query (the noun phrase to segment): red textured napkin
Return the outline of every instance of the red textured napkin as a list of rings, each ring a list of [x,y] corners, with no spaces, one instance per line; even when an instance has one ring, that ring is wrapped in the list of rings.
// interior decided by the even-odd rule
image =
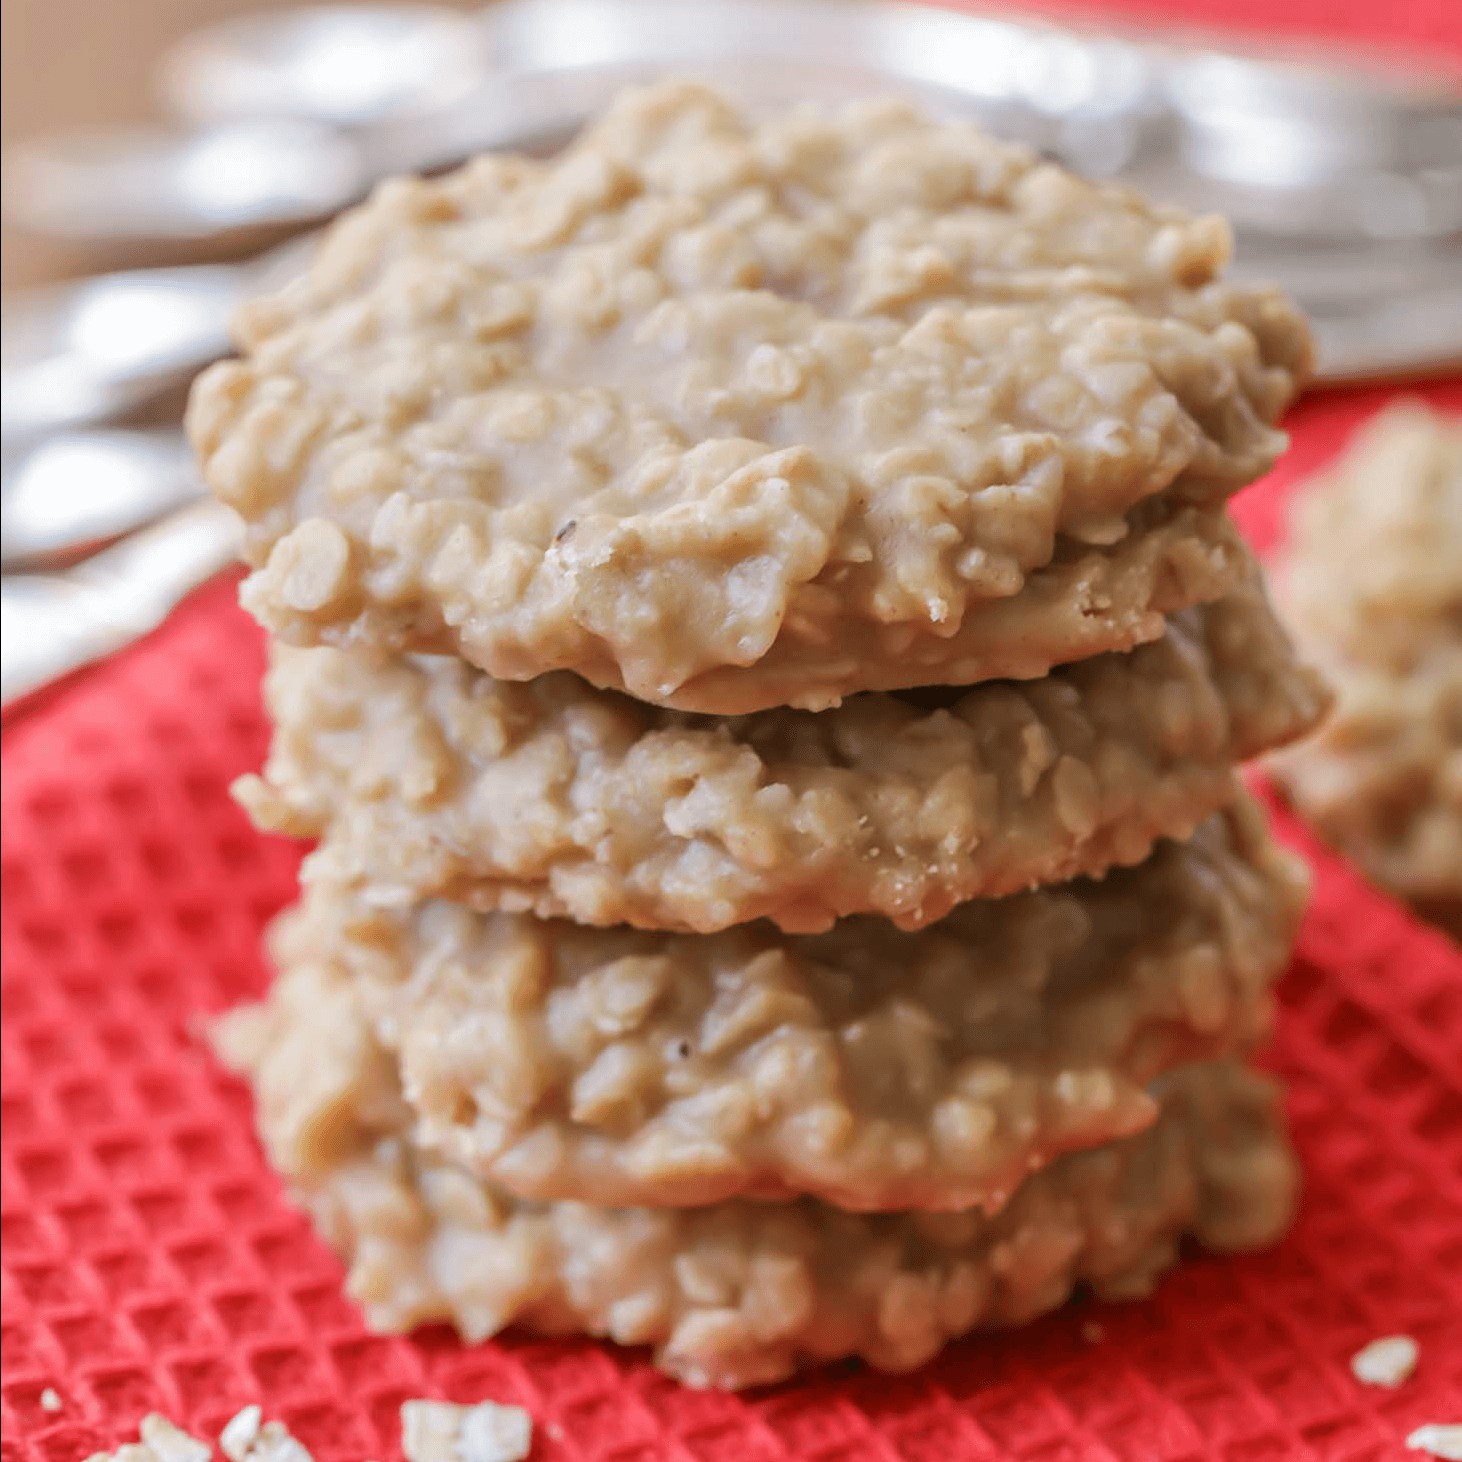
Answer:
[[[1462,69],[1462,5],[1456,0],[1011,0],[1013,10],[1035,10],[1051,16],[1101,20],[1106,17],[1140,27],[1145,22],[1169,29],[1179,24],[1199,31],[1230,32],[1237,38],[1276,42],[1293,42],[1303,48],[1317,41],[1338,46],[1363,44],[1374,57],[1379,51],[1394,50],[1400,58],[1422,54],[1433,64],[1454,71]],[[965,5],[959,0],[935,0],[955,8],[1002,8],[995,5]]]
[[[1196,1256],[1144,1304],[1069,1308],[1021,1332],[960,1343],[915,1375],[893,1379],[847,1364],[748,1398],[689,1391],[655,1373],[643,1356],[585,1342],[513,1339],[467,1348],[441,1330],[400,1340],[370,1336],[340,1291],[341,1267],[288,1204],[253,1141],[246,1093],[219,1071],[195,1035],[199,1018],[263,989],[260,929],[293,892],[298,852],[254,834],[224,792],[230,778],[259,763],[266,738],[258,698],[262,641],[223,583],[203,590],[149,641],[63,687],[6,730],[3,757],[0,1049],[0,1462],[71,1462],[132,1436],[141,1414],[155,1408],[210,1435],[249,1401],[284,1419],[324,1462],[397,1458],[397,1404],[411,1395],[515,1401],[534,1413],[537,1459],[873,1462],[1115,1459],[1232,1462],[1402,1458],[1406,1433],[1426,1421],[1462,1421],[1462,953],[1371,889],[1281,814],[1281,830],[1314,856],[1318,888],[1282,993],[1283,1015],[1270,1063],[1284,1075],[1308,1183],[1297,1227],[1275,1251],[1230,1261]],[[1272,541],[1286,484],[1324,459],[1384,392],[1314,396],[1294,413],[1295,447],[1282,470],[1241,499],[1240,516],[1258,544]],[[1394,1393],[1360,1386],[1347,1360],[1368,1339],[1399,1331],[1420,1341],[1418,1373]],[[1462,31],[1462,4],[1436,0],[1434,18]],[[1424,393],[1462,411],[1462,380]]]

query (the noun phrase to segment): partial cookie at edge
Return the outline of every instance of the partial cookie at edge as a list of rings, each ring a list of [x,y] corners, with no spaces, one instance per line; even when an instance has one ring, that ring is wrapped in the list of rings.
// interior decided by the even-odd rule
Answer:
[[[1324,839],[1462,940],[1462,419],[1445,417],[1414,403],[1400,403],[1367,424],[1340,462],[1297,496],[1293,540],[1278,578],[1282,606],[1300,642],[1337,688],[1336,708],[1317,734],[1273,760],[1273,771],[1287,793]]]

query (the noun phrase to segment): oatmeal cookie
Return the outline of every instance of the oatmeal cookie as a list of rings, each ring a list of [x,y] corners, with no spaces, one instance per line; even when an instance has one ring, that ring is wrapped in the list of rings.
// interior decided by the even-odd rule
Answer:
[[[627,94],[555,160],[485,157],[444,178],[392,182],[333,227],[305,277],[237,317],[242,358],[212,367],[195,386],[188,425],[212,490],[245,520],[248,607],[285,640],[456,653],[502,680],[566,670],[649,702],[727,715],[784,704],[822,710],[854,691],[1041,675],[1052,665],[1158,637],[1163,614],[1220,595],[1242,568],[1221,503],[1268,467],[1284,442],[1274,425],[1310,366],[1311,344],[1299,313],[1280,295],[1225,286],[1226,227],[1092,184],[963,123],[936,124],[893,102],[791,112],[755,126],[702,87],[669,84]]]
[[[1338,692],[1336,709],[1317,736],[1279,759],[1273,767],[1284,790],[1322,836],[1376,879],[1462,940],[1462,646],[1447,653],[1434,652],[1420,660],[1406,677],[1355,664],[1327,666]]]
[[[989,683],[964,691],[860,694],[821,714],[776,709],[720,722],[643,705],[561,674],[524,684],[496,681],[452,658],[424,657],[381,664],[338,650],[276,648],[265,691],[276,730],[264,776],[241,781],[238,796],[261,828],[327,840],[310,868],[333,881],[369,884],[372,900],[405,904],[426,896],[590,924],[706,932],[765,917],[789,932],[818,932],[848,914],[877,913],[910,930],[945,916],[954,905],[1141,861],[1158,837],[1183,837],[1232,795],[1232,765],[1308,730],[1326,701],[1316,677],[1298,664],[1255,576],[1222,601],[1177,615],[1161,641],[1067,666],[1038,681]]]
[[[1284,789],[1325,838],[1375,878],[1462,938],[1462,423],[1409,403],[1390,409],[1364,430],[1339,465],[1312,485],[1298,500],[1291,548],[1281,576],[1283,606],[1299,639],[1337,689],[1336,708],[1317,735],[1276,759],[1272,766]]]
[[[261,1407],[256,1404],[244,1407],[226,1424],[219,1438],[219,1448],[227,1462],[314,1462],[310,1453],[278,1420],[264,1421]],[[141,1419],[138,1442],[123,1444],[113,1453],[95,1453],[85,1462],[213,1462],[215,1453],[209,1443],[185,1431],[159,1413],[149,1413]]]
[[[1298,1178],[1268,1081],[1231,1064],[1189,1067],[1167,1079],[1155,1094],[1158,1118],[1140,1134],[1067,1156],[1027,1179],[1000,1213],[854,1214],[808,1199],[790,1203],[729,1202],[696,1209],[618,1208],[518,1201],[417,1144],[391,1061],[346,1001],[328,1026],[280,1022],[278,1009],[254,1008],[229,1017],[218,1033],[224,1055],[252,1078],[269,1155],[349,1266],[348,1290],[374,1327],[392,1332],[447,1319],[471,1342],[511,1325],[548,1333],[584,1332],[655,1349],[658,1364],[690,1384],[736,1388],[776,1381],[804,1366],[857,1354],[881,1369],[910,1370],[931,1358],[948,1340],[977,1328],[1020,1323],[1061,1304],[1078,1283],[1112,1299],[1147,1294],[1187,1232],[1214,1248],[1243,1249],[1273,1240],[1289,1222]]]
[[[1268,1030],[1272,981],[1286,963],[1306,885],[1299,863],[1270,842],[1257,808],[1245,803],[1208,821],[1187,843],[1163,843],[1141,867],[996,901],[973,901],[920,933],[901,933],[876,917],[845,920],[823,935],[785,936],[761,923],[706,937],[595,929],[433,903],[408,911],[373,911],[352,897],[317,885],[275,934],[279,1020],[318,1029],[336,1023],[340,1000],[358,1007],[397,1061],[424,1140],[506,1189],[531,1199],[679,1206],[809,1194],[852,1210],[998,1208],[1025,1175],[1062,1153],[1136,1131],[1153,1120],[1146,1084],[1166,1068],[1247,1050]]]
[[[1296,494],[1288,548],[1276,579],[1286,616],[1306,642],[1339,661],[1407,672],[1421,652],[1462,643],[1462,418],[1442,414],[1417,401],[1401,401],[1382,412],[1363,427],[1339,461]]]

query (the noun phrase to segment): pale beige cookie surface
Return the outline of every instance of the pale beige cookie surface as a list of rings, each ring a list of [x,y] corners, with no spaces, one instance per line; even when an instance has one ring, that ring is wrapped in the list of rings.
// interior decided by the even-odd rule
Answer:
[[[1230,244],[1224,226],[1092,185],[966,124],[932,124],[897,103],[864,103],[830,115],[802,109],[755,125],[703,88],[670,84],[626,95],[558,159],[485,158],[441,179],[391,183],[334,227],[303,280],[238,316],[242,359],[213,367],[196,385],[188,421],[210,485],[246,522],[247,605],[285,639],[455,652],[504,680],[564,669],[648,701],[728,715],[785,703],[819,710],[858,690],[1042,675],[1050,665],[1157,637],[1161,614],[1219,595],[1237,571],[1221,502],[1269,466],[1284,440],[1273,426],[1309,367],[1309,334],[1288,300],[1219,282]]]
[[[397,1061],[424,1140],[508,1190],[531,1199],[688,1206],[737,1197],[815,1196],[853,1210],[999,1208],[1024,1176],[1064,1152],[1136,1131],[1153,1119],[1147,1084],[1164,1069],[1247,1050],[1268,1031],[1272,982],[1285,965],[1306,889],[1299,862],[1270,843],[1257,808],[1243,804],[1210,820],[1186,843],[1163,843],[1143,866],[1001,900],[971,902],[919,933],[901,933],[877,917],[845,920],[823,935],[785,936],[760,923],[705,937],[598,930],[434,902],[412,912],[376,912],[319,886],[276,929],[275,1040],[364,1018]]]
[[[1305,652],[1313,657],[1337,692],[1336,707],[1318,734],[1275,759],[1274,770],[1290,797],[1324,837],[1374,877],[1462,938],[1462,419],[1444,417],[1414,404],[1402,404],[1368,424],[1338,466],[1303,490],[1297,501],[1293,537],[1280,578],[1284,607]]]
[[[246,1010],[223,1025],[220,1042],[228,1059],[252,1075],[269,1154],[349,1265],[348,1291],[376,1328],[393,1331],[446,1319],[473,1341],[511,1325],[549,1333],[582,1332],[655,1348],[657,1363],[690,1384],[739,1387],[777,1381],[803,1366],[857,1354],[881,1369],[908,1370],[931,1358],[948,1340],[976,1328],[1020,1323],[1060,1304],[1078,1283],[1112,1298],[1146,1294],[1188,1232],[1214,1248],[1247,1248],[1277,1238],[1292,1212],[1297,1177],[1269,1083],[1235,1066],[1194,1067],[1173,1075],[1157,1093],[1161,1113],[1149,1130],[1101,1148],[1068,1155],[1025,1181],[1001,1213],[855,1215],[811,1200],[787,1203],[734,1202],[693,1209],[607,1208],[574,1203],[523,1204],[418,1147],[392,1063],[359,1020],[279,1033],[276,1020]]]
[[[566,674],[523,684],[495,681],[454,659],[427,657],[381,665],[344,651],[277,649],[265,688],[275,734],[264,778],[245,778],[237,793],[261,828],[327,840],[311,869],[332,882],[369,884],[372,900],[403,904],[426,896],[595,924],[707,932],[763,917],[792,932],[814,932],[849,914],[876,912],[909,929],[929,923],[971,897],[992,897],[1140,861],[1159,837],[1182,837],[1231,796],[1233,764],[1293,739],[1311,726],[1326,700],[1315,676],[1298,664],[1254,577],[1222,601],[1177,616],[1160,642],[1066,666],[1045,679],[907,696],[866,693],[821,714],[775,710],[717,723],[603,693]]]

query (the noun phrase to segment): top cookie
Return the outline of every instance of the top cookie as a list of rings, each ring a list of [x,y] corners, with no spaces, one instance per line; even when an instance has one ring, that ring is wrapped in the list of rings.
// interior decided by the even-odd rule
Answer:
[[[456,652],[501,679],[525,679],[560,668],[657,703],[730,715],[782,704],[821,710],[853,691],[1042,674],[1050,665],[1159,636],[1162,614],[1220,594],[1236,572],[1218,511],[1227,495],[1268,468],[1284,439],[1272,426],[1309,367],[1310,341],[1299,315],[1282,296],[1222,285],[1227,229],[1080,179],[965,124],[935,124],[892,102],[794,112],[754,125],[713,92],[673,83],[627,95],[555,161],[487,156],[440,180],[392,182],[334,227],[302,280],[239,313],[235,330],[245,357],[208,370],[195,387],[188,424],[212,489],[246,520],[247,605],[284,639]]]

